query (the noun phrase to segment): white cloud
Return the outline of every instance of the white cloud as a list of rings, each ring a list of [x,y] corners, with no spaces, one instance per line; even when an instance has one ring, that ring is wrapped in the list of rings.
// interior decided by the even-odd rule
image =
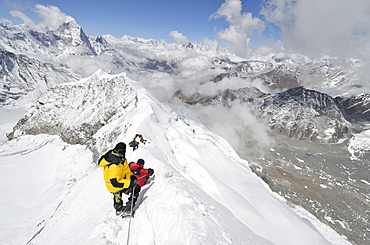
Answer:
[[[0,18],[0,22],[3,23],[10,24],[8,25],[13,25],[13,22],[11,20],[4,18]]]
[[[220,7],[216,12],[209,17],[211,19],[225,18],[229,25],[227,29],[218,32],[218,37],[226,42],[230,49],[230,50],[243,57],[249,55],[250,49],[250,36],[256,33],[261,33],[265,29],[265,25],[263,21],[256,17],[253,17],[251,13],[242,13],[242,4],[240,0],[226,0]]]
[[[264,16],[267,21],[278,25],[283,28],[290,25],[294,19],[293,11],[296,3],[296,0],[267,0],[262,8],[260,12]]]
[[[45,6],[38,4],[36,6],[37,12],[40,18],[44,19],[43,20],[39,25],[41,28],[46,29],[44,28],[56,29],[65,22],[66,14],[62,13],[58,7],[52,6]]]
[[[23,13],[19,11],[15,10],[11,10],[13,11],[10,11],[10,13],[13,17],[20,18],[24,23],[25,24],[31,28],[39,30],[37,29],[39,29],[35,23],[34,24],[33,20]]]
[[[224,30],[218,32],[218,37],[226,42],[230,49],[230,51],[242,57],[246,57],[245,56],[250,54],[250,39],[246,33],[240,27],[233,25],[230,26],[230,27]]]
[[[208,107],[201,106],[197,107],[192,110],[198,119],[215,133],[226,139],[235,150],[242,156],[255,156],[262,153],[263,149],[269,149],[269,148],[273,142],[268,133],[269,131],[267,122],[262,122],[254,116],[250,109],[247,105],[234,104],[232,107],[228,108],[224,106],[220,105],[206,106]]]
[[[173,37],[177,43],[184,45],[187,45],[189,42],[186,36],[185,36],[181,33],[180,33],[177,31],[172,31],[168,34]]]
[[[215,50],[217,50],[219,46],[218,42],[216,41],[218,40],[212,40],[206,37],[206,38],[203,39],[203,44],[210,49]]]
[[[10,11],[10,14],[14,17],[21,19],[23,22],[25,24],[31,28],[38,31],[47,30],[52,30],[56,29],[65,22],[66,14],[62,13],[58,7],[52,6],[45,6],[38,4],[34,7],[36,7],[35,11],[41,19],[41,22],[37,23],[34,22],[34,21],[21,11],[15,10]]]
[[[370,40],[370,1],[336,0],[315,1],[309,0],[270,0],[261,12],[269,22],[279,25],[282,30],[283,38],[285,46],[294,50],[301,52],[320,55],[325,53],[331,55],[341,58],[368,53]]]

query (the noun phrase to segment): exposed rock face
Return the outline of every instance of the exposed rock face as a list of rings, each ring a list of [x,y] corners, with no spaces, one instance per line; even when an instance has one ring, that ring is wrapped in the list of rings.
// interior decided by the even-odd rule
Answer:
[[[23,134],[29,134],[33,135],[42,134],[59,135],[66,142],[72,144],[79,144],[88,146],[95,154],[94,147],[96,141],[113,141],[117,133],[127,130],[128,125],[120,125],[119,122],[129,106],[135,106],[137,99],[136,95],[131,86],[125,82],[126,77],[123,75],[118,75],[105,79],[99,79],[98,72],[91,76],[87,81],[60,85],[53,89],[38,100],[38,104],[31,109],[17,124],[8,136],[9,140]],[[95,135],[107,122],[117,120],[117,132],[106,132],[101,139]],[[94,109],[94,114],[92,115],[90,110],[84,110],[92,104],[97,105]],[[74,121],[69,119],[74,117]]]
[[[261,103],[262,99],[268,95],[255,88],[251,87],[252,88],[242,88],[237,90],[233,90],[227,89],[218,94],[214,96],[205,96],[199,93],[196,93],[190,96],[185,96],[181,91],[177,91],[175,95],[186,103],[191,105],[198,104],[198,103],[206,106],[208,105],[221,104],[228,107],[232,106],[233,103],[240,103],[244,104],[249,103],[247,104],[253,105]]]
[[[270,87],[273,89],[287,89],[294,88],[300,86],[296,72],[297,71],[290,71],[283,65],[278,65],[271,71],[259,76],[260,78],[264,80],[268,87]]]
[[[286,135],[295,139],[309,140],[313,142],[330,143],[334,143],[347,138],[351,137],[350,124],[345,118],[341,110],[342,105],[337,103],[335,99],[326,94],[311,90],[306,89],[302,87],[297,87],[274,95],[266,94],[255,88],[246,88],[235,90],[226,90],[215,96],[210,97],[197,94],[187,97],[178,91],[176,95],[185,102],[190,105],[199,103],[203,105],[221,104],[230,107],[232,103],[243,104],[252,108],[253,112],[257,117],[268,120],[270,127],[275,134]]]
[[[326,94],[311,90],[306,89],[302,87],[297,87],[269,97],[264,100],[262,106],[260,107],[263,117],[269,116],[269,124],[273,131],[279,134],[286,135],[292,138],[301,139],[307,139],[314,142],[329,143],[334,143],[347,138],[351,135],[349,129],[350,125],[345,119],[337,104],[334,99]]]
[[[362,123],[369,123],[370,121],[370,93],[364,93],[347,98],[343,98],[337,97],[336,99],[343,107],[343,109],[348,116],[353,122]]]
[[[65,65],[61,65],[57,66],[50,63],[44,63],[36,59],[30,58],[28,56],[15,54],[7,51],[0,50],[0,105],[12,104],[14,102],[30,92],[34,91],[39,94],[41,94],[49,88],[53,87],[60,83],[72,82],[80,79],[80,75],[74,72]]]
[[[218,75],[212,80],[215,82],[220,82],[222,79],[234,77],[259,79],[263,80],[265,85],[273,89],[288,89],[300,86],[298,79],[298,71],[294,70],[289,70],[286,66],[282,65],[278,65],[274,67],[272,63],[268,62],[256,61],[244,61],[239,64],[234,64],[229,61],[230,66],[236,68],[231,68],[226,72]]]

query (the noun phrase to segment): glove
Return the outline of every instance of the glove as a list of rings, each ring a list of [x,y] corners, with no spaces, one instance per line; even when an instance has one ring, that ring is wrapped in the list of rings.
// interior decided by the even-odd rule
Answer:
[[[151,176],[154,174],[154,170],[150,168],[148,170],[148,175]]]

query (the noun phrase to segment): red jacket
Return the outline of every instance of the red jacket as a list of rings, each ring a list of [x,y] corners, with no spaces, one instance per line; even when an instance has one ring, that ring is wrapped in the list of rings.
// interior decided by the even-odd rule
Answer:
[[[154,171],[154,170],[150,168],[148,169],[144,169],[144,164],[138,164],[134,162],[131,162],[129,165],[131,170],[133,174],[137,179],[137,183],[140,187],[144,186],[149,177],[153,175]]]

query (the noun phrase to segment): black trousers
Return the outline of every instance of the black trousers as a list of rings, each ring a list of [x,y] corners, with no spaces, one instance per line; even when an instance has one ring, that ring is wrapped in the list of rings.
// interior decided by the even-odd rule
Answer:
[[[113,205],[116,211],[123,211],[125,207],[123,204],[122,197],[123,194],[129,195],[128,194],[133,191],[130,190],[132,189],[126,188],[118,192],[112,194],[114,195],[113,199],[114,203]]]
[[[132,189],[131,194],[126,203],[125,211],[130,211],[134,209],[136,202],[138,198],[139,194],[141,190],[141,187],[139,185],[135,184]]]

